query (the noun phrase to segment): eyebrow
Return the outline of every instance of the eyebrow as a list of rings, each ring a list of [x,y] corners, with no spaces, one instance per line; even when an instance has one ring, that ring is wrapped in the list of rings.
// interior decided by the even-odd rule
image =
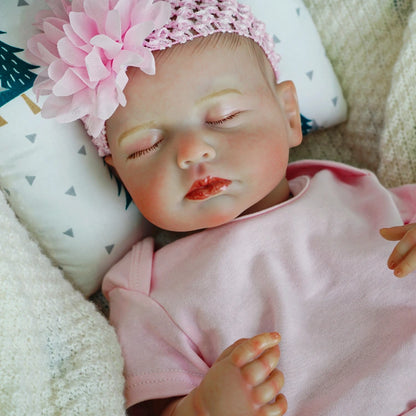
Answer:
[[[117,141],[119,146],[123,140],[129,136],[139,131],[155,127],[156,123],[154,121],[150,121],[142,124],[137,125],[123,132],[119,137]],[[199,105],[214,98],[215,98],[230,94],[236,94],[243,95],[239,90],[231,88],[227,88],[219,91],[214,92],[208,95],[203,97],[196,102],[197,105]]]
[[[202,103],[221,96],[229,94],[237,94],[242,95],[242,94],[239,90],[231,88],[227,88],[219,91],[214,92],[198,100],[196,103],[198,105]]]
[[[118,145],[120,145],[123,140],[129,136],[139,131],[147,129],[154,128],[156,124],[155,123],[154,121],[150,121],[142,124],[137,125],[125,131],[119,136],[118,141]]]

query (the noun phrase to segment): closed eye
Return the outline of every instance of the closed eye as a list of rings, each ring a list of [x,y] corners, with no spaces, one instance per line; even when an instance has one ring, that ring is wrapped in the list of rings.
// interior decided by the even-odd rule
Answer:
[[[163,138],[161,139],[151,146],[147,148],[139,150],[128,156],[128,159],[136,159],[152,152],[156,150],[160,145],[164,139]]]
[[[230,120],[232,120],[237,117],[240,113],[241,112],[235,112],[237,113],[233,113],[227,116],[217,120],[214,120],[206,121],[207,124],[213,126],[219,126],[225,123]]]

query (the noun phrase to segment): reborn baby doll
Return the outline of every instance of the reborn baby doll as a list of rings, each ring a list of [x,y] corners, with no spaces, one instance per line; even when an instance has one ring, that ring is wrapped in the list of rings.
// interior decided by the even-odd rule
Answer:
[[[410,185],[391,190],[383,188],[372,173],[337,163],[305,161],[288,164],[289,149],[302,143],[301,124],[295,89],[291,82],[278,82],[278,60],[270,37],[249,9],[233,0],[75,0],[71,3],[50,2],[58,19],[45,14],[42,26],[44,33],[28,44],[33,54],[49,66],[34,87],[41,93],[50,94],[43,109],[46,116],[67,122],[81,117],[101,156],[114,168],[144,216],[159,228],[187,235],[157,250],[152,237],[139,242],[106,276],[102,288],[110,303],[110,319],[117,331],[125,359],[126,405],[132,414],[220,416],[273,415],[387,415],[412,414],[408,404],[416,399],[416,374],[412,366],[416,358],[416,336],[415,279],[392,280],[388,267],[400,278],[416,269],[416,186]],[[387,240],[400,240],[393,251]]]

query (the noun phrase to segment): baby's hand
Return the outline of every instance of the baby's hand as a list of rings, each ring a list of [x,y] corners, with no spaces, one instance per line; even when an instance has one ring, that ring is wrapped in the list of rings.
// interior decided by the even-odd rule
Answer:
[[[380,230],[380,234],[386,239],[390,241],[400,241],[395,247],[388,260],[388,267],[394,271],[395,276],[400,277],[404,277],[416,269],[416,224],[409,224],[407,225],[399,226],[388,228],[384,228]]]
[[[287,406],[286,398],[281,394],[279,394],[284,382],[283,375],[276,367],[280,358],[280,351],[278,345],[280,341],[280,335],[276,333],[265,333],[249,339],[243,339],[238,341],[224,351],[208,372],[200,385],[193,393],[193,403],[197,416],[277,416],[282,415],[286,412]]]

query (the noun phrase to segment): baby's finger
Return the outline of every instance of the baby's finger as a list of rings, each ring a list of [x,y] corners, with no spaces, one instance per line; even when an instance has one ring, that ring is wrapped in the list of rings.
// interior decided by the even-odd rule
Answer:
[[[253,400],[256,404],[261,406],[266,404],[275,399],[281,390],[283,386],[284,382],[284,377],[282,372],[276,369],[270,374],[268,379],[263,383],[253,388],[252,392],[252,396]]]
[[[280,342],[280,335],[275,332],[271,333],[266,333],[258,335],[242,343],[232,351],[231,355],[231,359],[234,365],[241,367],[256,359],[258,357],[266,350],[276,345]]]
[[[416,247],[413,247],[407,255],[401,260],[399,264],[394,267],[390,267],[395,270],[394,271],[395,276],[400,277],[404,277],[408,275],[412,271],[416,270]]]
[[[387,240],[392,241],[397,241],[403,238],[408,231],[415,227],[415,224],[411,223],[413,224],[407,224],[407,225],[384,228],[380,229],[380,232],[381,236]]]
[[[276,399],[274,403],[263,406],[259,411],[258,415],[261,416],[280,416],[286,413],[288,406],[287,401],[285,396],[281,394],[279,394],[276,398]]]
[[[216,361],[217,362],[218,362],[226,358],[241,344],[247,341],[247,339],[243,338],[241,339],[240,339],[235,342],[230,346],[223,351]]]
[[[265,381],[270,374],[276,367],[279,361],[280,357],[280,351],[279,346],[274,346],[265,351],[262,355],[253,361],[249,363],[242,368],[241,372],[244,378],[251,386],[255,386]]]
[[[391,269],[396,269],[397,267],[404,259],[413,248],[416,247],[416,229],[413,223],[413,227],[408,231],[405,234],[398,243],[393,250],[388,260],[388,267]]]

